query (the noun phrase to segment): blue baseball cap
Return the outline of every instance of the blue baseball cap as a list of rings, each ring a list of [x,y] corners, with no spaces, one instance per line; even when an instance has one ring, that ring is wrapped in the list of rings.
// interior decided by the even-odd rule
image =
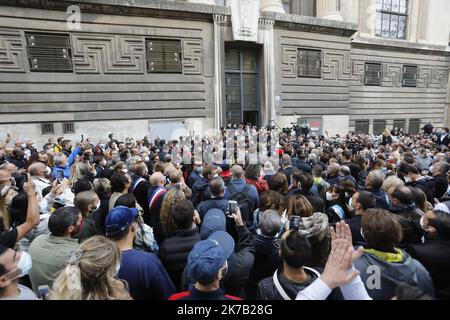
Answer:
[[[202,284],[209,284],[214,281],[219,271],[224,265],[226,260],[230,257],[234,250],[234,240],[229,234],[223,231],[217,231],[211,235],[208,239],[200,241],[194,246],[189,255],[187,265],[188,277],[191,281],[198,282]]]
[[[105,221],[106,233],[107,236],[111,236],[115,234],[119,233],[132,224],[135,219],[139,214],[138,208],[129,208],[125,206],[117,206],[111,210],[107,216]]]
[[[215,208],[207,211],[203,219],[203,220],[200,232],[200,238],[203,240],[207,239],[210,235],[216,231],[222,230],[225,231],[226,229],[226,222],[225,213],[219,209]]]

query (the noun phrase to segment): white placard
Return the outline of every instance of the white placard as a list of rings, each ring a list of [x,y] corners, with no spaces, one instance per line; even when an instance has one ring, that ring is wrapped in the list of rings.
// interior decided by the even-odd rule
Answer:
[[[233,40],[257,42],[258,25],[260,8],[260,0],[231,0],[231,15],[233,34]]]

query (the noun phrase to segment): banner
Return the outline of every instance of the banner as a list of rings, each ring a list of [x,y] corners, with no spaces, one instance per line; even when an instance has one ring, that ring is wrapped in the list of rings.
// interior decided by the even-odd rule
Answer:
[[[231,0],[231,15],[233,34],[233,39],[235,40],[257,42],[258,26],[260,7],[260,0]]]

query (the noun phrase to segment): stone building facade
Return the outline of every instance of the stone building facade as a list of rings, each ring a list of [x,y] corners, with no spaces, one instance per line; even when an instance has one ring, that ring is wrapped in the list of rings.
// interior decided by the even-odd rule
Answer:
[[[242,121],[264,126],[274,122],[282,128],[298,121],[307,121],[315,130],[326,131],[330,134],[358,131],[378,132],[385,127],[399,126],[413,133],[426,122],[431,120],[438,128],[446,123],[448,103],[449,45],[450,23],[446,17],[450,12],[450,2],[443,0],[398,0],[399,6],[406,6],[404,15],[386,8],[383,0],[299,0],[285,1],[261,0],[256,42],[234,41],[230,1],[77,0],[56,0],[34,1],[0,0],[0,136],[9,132],[13,137],[34,138],[41,142],[52,136],[79,137],[81,133],[99,140],[106,138],[108,133],[115,132],[118,138],[129,136],[200,134],[231,122]]]

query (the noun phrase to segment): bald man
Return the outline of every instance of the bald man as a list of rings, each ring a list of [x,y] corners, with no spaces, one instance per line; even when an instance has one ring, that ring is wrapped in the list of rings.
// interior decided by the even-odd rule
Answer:
[[[93,214],[100,206],[100,200],[96,193],[92,191],[82,191],[77,194],[74,201],[75,207],[79,209],[81,213],[83,218],[80,230],[76,236],[81,244],[85,240],[93,236],[101,234],[96,227],[96,223],[94,219]]]
[[[32,179],[36,186],[36,190],[41,196],[42,198],[42,190],[50,186],[51,186],[51,181],[46,178],[45,176],[47,169],[46,165],[44,163],[40,162],[33,162],[28,168],[28,172],[30,173],[31,179]]]
[[[160,224],[160,212],[164,196],[167,192],[164,186],[165,184],[165,178],[163,174],[159,172],[156,172],[151,175],[150,180],[151,187],[149,188],[147,197],[149,212],[148,210],[148,214],[143,216],[145,223],[151,226],[153,229],[156,241],[159,243],[161,243],[163,239],[163,235]]]

